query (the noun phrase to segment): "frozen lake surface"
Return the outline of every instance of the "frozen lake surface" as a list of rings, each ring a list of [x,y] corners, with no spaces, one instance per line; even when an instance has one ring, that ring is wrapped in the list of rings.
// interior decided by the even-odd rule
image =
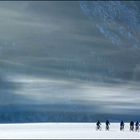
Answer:
[[[23,139],[21,138],[27,139],[31,139],[29,138],[36,139],[68,139],[66,138],[73,139],[77,139],[75,138],[82,139],[106,139],[104,138],[111,139],[139,139],[140,137],[140,132],[130,132],[129,129],[129,124],[127,123],[126,122],[124,131],[120,132],[119,127],[119,123],[111,123],[110,130],[111,131],[107,131],[105,130],[105,126],[106,125],[102,124],[102,130],[100,131],[96,131],[96,124],[94,123],[25,123],[23,124],[0,124],[0,138],[5,139]]]

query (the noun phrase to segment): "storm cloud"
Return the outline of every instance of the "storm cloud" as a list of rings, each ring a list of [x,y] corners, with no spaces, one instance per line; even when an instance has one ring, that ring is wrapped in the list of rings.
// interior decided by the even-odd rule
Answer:
[[[54,105],[54,110],[56,104],[63,105],[58,110],[69,111],[67,110],[73,111],[75,106],[89,106],[85,109],[79,108],[79,111],[98,113],[123,113],[128,114],[140,110],[138,109],[140,98],[139,89],[140,75],[140,50],[139,37],[140,31],[139,2],[123,2],[119,1],[111,2],[104,2],[69,1],[40,1],[27,1],[7,2],[0,2],[0,70],[1,74],[0,78],[0,94],[1,104],[11,105]],[[69,107],[64,107],[65,105],[69,105]]]

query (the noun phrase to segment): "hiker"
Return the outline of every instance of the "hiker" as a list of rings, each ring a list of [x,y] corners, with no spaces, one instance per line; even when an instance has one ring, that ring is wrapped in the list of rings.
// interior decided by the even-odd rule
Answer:
[[[106,121],[106,130],[109,130],[109,127],[110,123],[107,119]]]
[[[124,122],[122,120],[120,123],[120,131],[124,130]]]
[[[135,131],[139,131],[139,123],[138,120],[135,124]]]
[[[96,124],[96,126],[97,130],[101,130],[101,125],[100,127],[101,124],[99,120],[98,120]]]
[[[130,123],[130,131],[134,131],[134,122],[132,120]]]

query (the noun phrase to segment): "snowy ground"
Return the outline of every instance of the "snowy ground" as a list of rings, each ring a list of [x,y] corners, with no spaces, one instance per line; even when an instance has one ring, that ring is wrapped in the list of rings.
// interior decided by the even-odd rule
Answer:
[[[10,139],[19,139],[23,138],[26,139],[32,138],[32,139],[36,138],[43,139],[67,139],[67,138],[72,139],[72,138],[77,139],[75,138],[82,139],[105,139],[105,138],[109,139],[123,139],[121,138],[128,139],[139,139],[140,137],[140,132],[130,132],[129,129],[129,124],[125,124],[125,130],[122,132],[119,131],[119,124],[117,123],[111,123],[110,130],[108,133],[105,129],[105,127],[103,123],[102,126],[102,130],[100,131],[96,131],[96,127],[95,123],[29,123],[25,124],[0,124],[0,138],[5,139],[3,138]]]

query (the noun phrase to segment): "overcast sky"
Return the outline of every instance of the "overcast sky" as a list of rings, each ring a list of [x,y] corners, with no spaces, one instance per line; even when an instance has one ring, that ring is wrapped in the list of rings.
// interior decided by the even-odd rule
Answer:
[[[22,1],[8,2],[10,1],[2,2],[1,0],[0,5],[0,105],[23,104],[68,104],[72,105],[73,104],[97,106],[99,111],[112,112],[122,111],[128,113],[136,109],[139,110],[140,102],[140,43],[140,7],[139,9],[140,2],[96,2],[62,1],[64,2],[58,1],[26,2]]]

